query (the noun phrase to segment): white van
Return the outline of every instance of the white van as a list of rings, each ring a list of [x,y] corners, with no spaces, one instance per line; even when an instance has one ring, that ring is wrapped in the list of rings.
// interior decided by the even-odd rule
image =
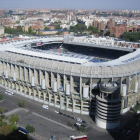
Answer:
[[[7,90],[6,89],[5,94],[11,95],[15,95],[14,94],[12,91]]]

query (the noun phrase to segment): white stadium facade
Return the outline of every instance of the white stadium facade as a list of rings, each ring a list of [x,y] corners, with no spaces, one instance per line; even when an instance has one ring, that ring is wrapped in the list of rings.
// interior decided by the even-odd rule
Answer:
[[[114,46],[113,41],[108,39],[103,39],[103,44],[99,44],[99,40],[97,41],[88,37],[82,37],[66,36],[64,37],[44,37],[27,39],[3,43],[0,44],[0,85],[5,88],[11,90],[20,95],[57,108],[71,112],[82,114],[95,116],[95,123],[100,127],[106,129],[113,129],[119,126],[120,122],[120,115],[126,112],[140,100],[140,51],[139,46],[133,49],[133,45],[129,43],[130,47],[118,46]],[[106,44],[108,40],[109,44]]]

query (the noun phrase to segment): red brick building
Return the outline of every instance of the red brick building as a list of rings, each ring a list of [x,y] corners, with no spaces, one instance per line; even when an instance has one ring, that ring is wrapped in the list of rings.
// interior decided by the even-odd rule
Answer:
[[[110,36],[114,36],[113,35],[116,37],[120,37],[125,31],[126,33],[126,26],[122,25],[118,25],[114,27],[111,27],[110,30]]]

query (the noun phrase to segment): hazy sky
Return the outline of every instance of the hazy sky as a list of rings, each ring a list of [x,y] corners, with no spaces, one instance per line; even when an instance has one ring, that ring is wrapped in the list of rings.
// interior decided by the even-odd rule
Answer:
[[[22,8],[56,8],[65,8],[76,9],[74,8],[83,9],[129,9],[140,10],[140,0],[0,0],[0,9],[5,9]]]

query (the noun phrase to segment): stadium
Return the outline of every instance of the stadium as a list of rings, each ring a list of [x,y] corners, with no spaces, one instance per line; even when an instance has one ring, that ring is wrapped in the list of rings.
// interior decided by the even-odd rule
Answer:
[[[140,100],[140,95],[139,91],[140,87],[140,54],[139,43],[132,43],[119,40],[114,40],[110,38],[95,38],[92,36],[82,36],[77,37],[69,35],[62,37],[43,37],[27,39],[16,41],[1,43],[0,48],[0,85],[20,95],[57,108],[71,112],[76,113],[95,116],[95,123],[100,127],[106,129],[113,129],[119,126],[120,122],[120,114],[126,112]]]

